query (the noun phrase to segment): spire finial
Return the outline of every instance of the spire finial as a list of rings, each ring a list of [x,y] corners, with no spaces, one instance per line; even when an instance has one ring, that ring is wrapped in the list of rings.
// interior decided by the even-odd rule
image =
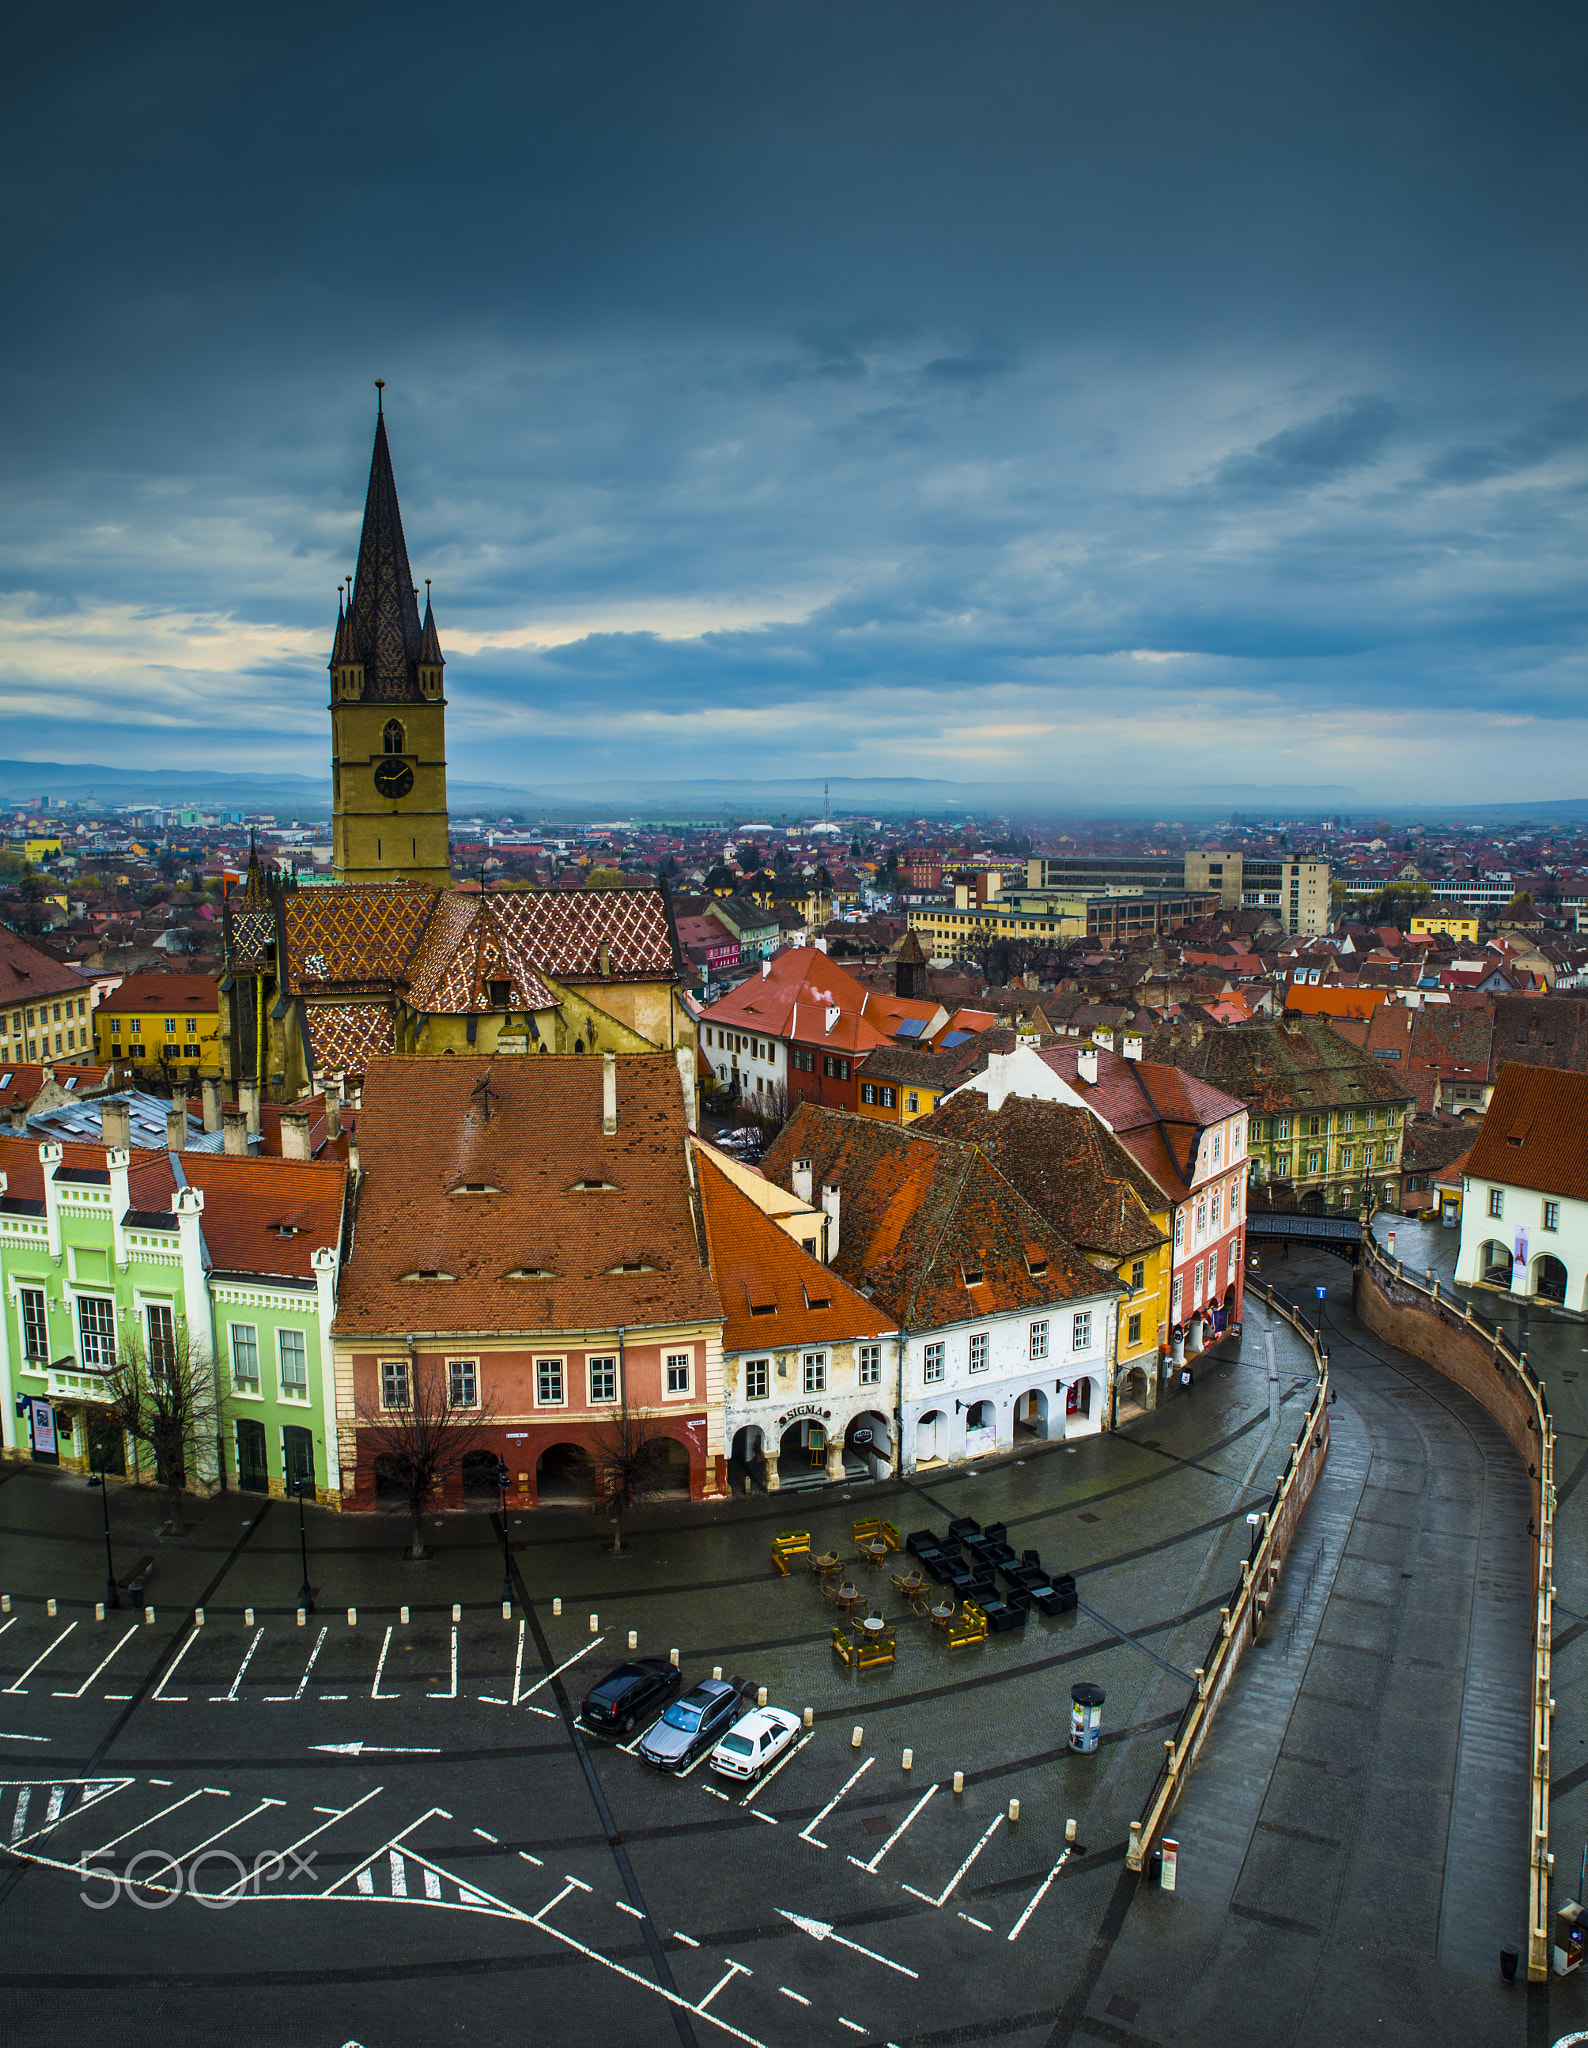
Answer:
[[[377,401],[378,416],[383,415],[383,394],[385,386],[385,380],[378,377],[375,381],[378,396]]]

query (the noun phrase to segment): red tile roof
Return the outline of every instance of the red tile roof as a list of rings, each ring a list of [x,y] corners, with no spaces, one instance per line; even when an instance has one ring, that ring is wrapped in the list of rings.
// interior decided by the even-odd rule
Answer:
[[[187,1184],[204,1191],[203,1234],[215,1270],[302,1279],[313,1278],[312,1252],[322,1247],[340,1249],[346,1169],[340,1159],[302,1162],[267,1156],[241,1157],[217,1153],[184,1152],[179,1159]]]
[[[1503,1067],[1467,1165],[1471,1177],[1588,1202],[1588,1074],[1509,1063]]]
[[[156,1012],[164,1010],[215,1013],[218,1008],[217,981],[213,974],[173,973],[141,973],[127,976],[98,1006],[99,1013],[127,1013]]]
[[[59,961],[7,928],[0,927],[0,1008],[69,992],[76,993],[90,987],[92,978]]]

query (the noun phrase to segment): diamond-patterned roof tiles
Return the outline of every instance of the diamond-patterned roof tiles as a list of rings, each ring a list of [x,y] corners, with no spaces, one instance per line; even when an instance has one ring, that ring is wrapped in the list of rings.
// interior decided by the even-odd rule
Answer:
[[[286,986],[290,993],[311,993],[320,988],[363,987],[391,988],[404,978],[418,941],[439,900],[451,901],[450,892],[409,884],[337,884],[301,890],[285,898]]]
[[[504,1008],[490,1000],[490,983],[506,981],[512,991],[506,1008],[542,1011],[554,1008],[557,998],[539,977],[522,933],[510,930],[498,907],[511,897],[467,899],[453,896],[438,905],[419,944],[409,974],[409,999],[415,1008],[434,1014],[453,1015]]]
[[[365,1073],[372,1058],[394,1052],[393,1012],[385,1003],[358,1002],[341,1004],[326,1003],[312,1004],[309,1010],[309,1030],[314,1068],[321,1073],[332,1072]]]
[[[608,945],[612,977],[672,979],[677,971],[663,894],[656,889],[604,889],[581,891],[550,890],[505,892],[490,899],[508,942],[520,944],[544,972],[556,978],[579,981],[601,978],[600,945]]]

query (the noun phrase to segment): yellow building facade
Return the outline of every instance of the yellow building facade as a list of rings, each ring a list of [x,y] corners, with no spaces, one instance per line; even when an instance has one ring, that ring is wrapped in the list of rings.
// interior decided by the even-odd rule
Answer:
[[[153,1078],[218,1076],[224,1071],[217,985],[212,975],[180,974],[129,975],[93,1012],[96,1064],[129,1063],[139,1077]]]
[[[1475,916],[1418,914],[1409,919],[1409,936],[1447,935],[1460,942],[1476,942],[1479,936],[1479,919]]]

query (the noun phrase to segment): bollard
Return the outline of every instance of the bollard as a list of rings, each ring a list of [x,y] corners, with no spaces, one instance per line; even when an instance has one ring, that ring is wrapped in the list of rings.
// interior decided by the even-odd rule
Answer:
[[[1066,1820],[1065,1833],[1065,1838],[1067,1845],[1074,1845],[1077,1835],[1077,1822],[1073,1817]]]
[[[103,1602],[97,1602],[95,1610],[95,1617],[97,1621],[103,1621],[105,1617],[105,1607]]]
[[[505,1601],[501,1603],[502,1618],[505,1620],[511,1620],[512,1610],[511,1602]]]
[[[905,1747],[902,1752],[901,1767],[906,1774],[913,1770],[913,1748]]]
[[[54,1618],[57,1614],[57,1600],[54,1596],[46,1599],[46,1612],[48,1616]]]
[[[757,1692],[757,1707],[766,1707],[768,1700],[768,1689],[764,1686],[760,1686]]]
[[[964,1789],[964,1773],[962,1769],[956,1769],[953,1774],[953,1781],[952,1785],[953,1793],[957,1796],[962,1796]]]
[[[11,1596],[7,1593],[0,1596],[0,1612],[6,1613],[10,1613],[11,1609]]]
[[[591,1613],[589,1617],[589,1631],[591,1635],[596,1635],[599,1631],[599,1619],[597,1613]]]
[[[346,1610],[347,1618],[347,1624],[350,1626],[356,1626],[357,1618],[357,1611],[356,1607],[351,1606]]]
[[[814,1710],[808,1706],[803,1710],[802,1719],[802,1725],[805,1730],[812,1730],[814,1723]]]
[[[302,1627],[306,1626],[306,1610],[300,1606],[296,1611],[296,1620],[297,1626]]]
[[[562,1612],[562,1601],[560,1597],[555,1597],[552,1604],[554,1615],[560,1617]]]
[[[203,1606],[195,1607],[194,1614],[195,1626],[202,1627],[205,1623],[205,1611]]]
[[[634,1630],[629,1630],[627,1639],[629,1651],[634,1651],[638,1649],[638,1633]]]
[[[1020,1802],[1018,1798],[1011,1798],[1008,1805],[1007,1817],[1010,1824],[1018,1823],[1020,1816]]]
[[[405,1626],[409,1624],[410,1616],[409,1608],[406,1604],[400,1607],[400,1623]]]
[[[154,1624],[156,1618],[155,1609],[151,1606],[146,1606],[144,1610],[144,1620],[146,1625],[150,1625]]]
[[[678,1648],[674,1646],[669,1653],[669,1661],[671,1666],[675,1669],[679,1667],[679,1658],[680,1654]]]
[[[716,1665],[712,1669],[712,1676],[714,1681],[721,1681],[723,1676],[723,1667]]]
[[[460,1623],[462,1618],[462,1611],[460,1603],[453,1603],[451,1613],[451,1619],[454,1624]]]
[[[245,1625],[249,1626],[253,1626],[255,1617],[254,1610],[251,1606],[245,1608],[244,1613]]]
[[[863,1729],[859,1724],[852,1729],[851,1747],[857,1749],[862,1745],[863,1737]]]

